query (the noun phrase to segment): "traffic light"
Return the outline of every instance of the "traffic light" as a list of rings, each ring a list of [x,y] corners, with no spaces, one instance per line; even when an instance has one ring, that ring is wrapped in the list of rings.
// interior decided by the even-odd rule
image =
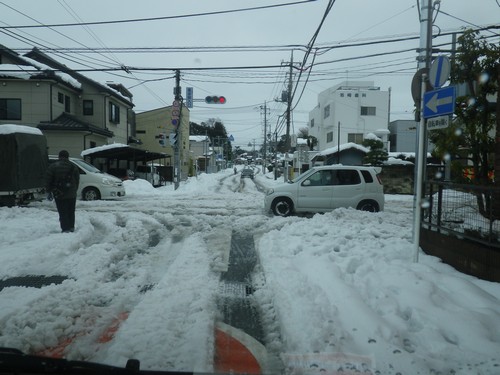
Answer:
[[[223,96],[208,96],[205,98],[205,102],[208,104],[225,104],[226,102],[226,98]]]
[[[161,133],[157,135],[156,134],[155,138],[158,139],[159,144],[163,147],[165,147],[165,141],[166,135],[163,133]]]

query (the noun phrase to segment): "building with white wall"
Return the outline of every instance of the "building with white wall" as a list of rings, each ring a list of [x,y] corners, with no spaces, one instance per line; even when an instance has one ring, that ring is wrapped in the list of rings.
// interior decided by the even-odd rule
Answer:
[[[375,134],[387,145],[389,116],[390,91],[381,91],[380,87],[376,87],[372,81],[343,82],[318,94],[318,105],[309,113],[309,134],[318,139],[318,150],[324,150],[340,144],[351,143],[361,144],[369,132]]]

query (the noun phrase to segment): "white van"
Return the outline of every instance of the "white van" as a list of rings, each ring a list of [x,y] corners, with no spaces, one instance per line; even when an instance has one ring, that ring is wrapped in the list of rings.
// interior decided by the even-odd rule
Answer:
[[[125,189],[122,180],[116,177],[101,171],[97,168],[82,159],[74,158],[68,158],[72,163],[78,167],[80,174],[80,178],[79,187],[76,195],[83,200],[113,199],[123,197],[125,196]],[[58,156],[49,156],[49,163],[52,163],[58,160]]]
[[[315,167],[307,171],[288,183],[280,185],[268,191],[265,200],[265,212],[271,211],[278,216],[287,216],[297,212],[327,212],[339,207],[351,207],[361,210],[376,212],[384,210],[384,197],[383,186],[377,172],[373,167],[331,165],[327,166]]]

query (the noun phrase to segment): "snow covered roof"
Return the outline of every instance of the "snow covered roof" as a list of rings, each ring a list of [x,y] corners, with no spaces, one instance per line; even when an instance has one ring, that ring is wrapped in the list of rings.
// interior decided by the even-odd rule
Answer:
[[[82,88],[82,84],[68,74],[53,69],[47,65],[38,62],[30,58],[20,55],[16,57],[26,63],[25,65],[17,64],[0,64],[0,76],[9,77],[27,80],[42,75],[53,75],[54,77],[59,79],[63,82],[79,90]]]
[[[393,157],[389,157],[384,163],[386,165],[413,165],[415,164],[409,161],[405,160]]]
[[[121,160],[138,161],[145,162],[164,158],[171,157],[171,155],[164,153],[150,151],[133,147],[120,143],[111,144],[99,146],[84,150],[80,153],[82,157],[89,156],[100,158]]]
[[[17,133],[33,134],[38,135],[43,135],[43,133],[38,129],[30,126],[11,124],[3,124],[5,125],[0,125],[0,135],[10,134]]]
[[[334,154],[340,151],[341,152],[348,149],[357,149],[363,152],[368,153],[369,149],[361,145],[354,143],[350,142],[348,143],[342,144],[339,146],[335,146],[324,150],[319,152],[317,156],[324,156],[332,154]]]
[[[13,64],[0,64],[0,77],[6,77],[22,79],[26,80],[30,79],[33,75],[32,73],[26,71],[26,69],[23,69],[22,66],[17,65]]]
[[[14,62],[7,64],[0,64],[0,77],[7,77],[27,80],[35,78],[48,79],[52,78],[60,81],[78,90],[82,90],[82,82],[97,87],[101,90],[111,94],[133,106],[132,99],[132,93],[121,84],[113,82],[105,82],[103,83],[95,81],[73,70],[65,65],[55,60],[35,47],[29,52],[23,56],[18,54],[4,46],[0,45],[0,50],[9,57],[9,61]]]
[[[207,136],[203,135],[193,135],[189,136],[189,141],[198,142],[205,142],[207,140]]]
[[[83,82],[103,90],[104,91],[113,95],[113,96],[122,100],[133,106],[133,104],[130,97],[126,95],[131,94],[128,90],[124,90],[122,85],[110,82],[103,84],[87,77],[80,73],[75,71],[44,53],[35,47],[22,58],[28,58],[33,60],[40,64],[45,64],[56,72],[65,72],[79,82]],[[124,95],[127,91],[128,94]]]
[[[91,148],[82,151],[81,154],[82,157],[96,153],[101,151],[105,151],[113,149],[125,148],[129,148],[130,146],[120,143],[114,143],[112,144],[104,145]]]

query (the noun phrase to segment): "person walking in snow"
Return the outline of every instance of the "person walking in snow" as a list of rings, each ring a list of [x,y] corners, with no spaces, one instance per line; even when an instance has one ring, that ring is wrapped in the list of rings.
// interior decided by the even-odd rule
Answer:
[[[77,193],[80,177],[78,168],[69,160],[69,153],[65,150],[61,150],[58,156],[58,160],[50,165],[47,171],[46,178],[46,190],[48,193],[48,200],[54,197],[59,216],[60,226],[63,233],[73,232],[75,225],[75,213]]]

